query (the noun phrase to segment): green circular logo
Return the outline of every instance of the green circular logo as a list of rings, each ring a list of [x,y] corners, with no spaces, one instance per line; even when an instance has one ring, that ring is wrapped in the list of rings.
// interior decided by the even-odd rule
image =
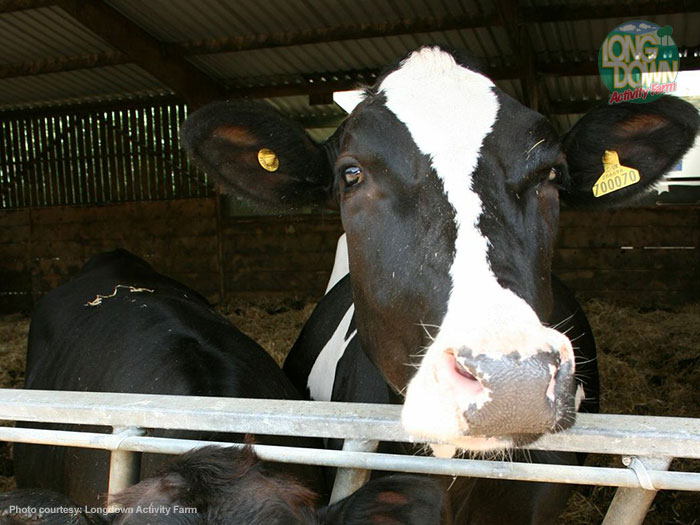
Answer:
[[[652,22],[644,21],[631,21],[620,25],[608,34],[600,49],[598,62],[600,74],[605,85],[611,93],[609,103],[630,102],[641,103],[653,101],[666,93],[675,91],[679,64],[679,54],[677,46],[671,36],[672,32],[671,26],[662,27]]]

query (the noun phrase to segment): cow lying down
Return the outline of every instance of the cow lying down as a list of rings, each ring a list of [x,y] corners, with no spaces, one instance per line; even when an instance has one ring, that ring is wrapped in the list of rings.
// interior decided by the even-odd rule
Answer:
[[[63,496],[48,490],[24,489],[0,495],[0,525],[26,524],[45,525],[92,525],[109,523],[122,525],[149,524],[179,524],[184,525],[207,524],[285,525],[300,524],[414,524],[419,525],[439,523],[443,493],[434,482],[424,477],[405,475],[393,475],[371,481],[349,497],[329,506],[316,506],[317,494],[292,477],[280,473],[258,458],[250,448],[222,448],[209,446],[186,453],[174,459],[160,476],[146,479],[115,496],[114,501],[120,508],[117,512],[103,514],[74,504]]]

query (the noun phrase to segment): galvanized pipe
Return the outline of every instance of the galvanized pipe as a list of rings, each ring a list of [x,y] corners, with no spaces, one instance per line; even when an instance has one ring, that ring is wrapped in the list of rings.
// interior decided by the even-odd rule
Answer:
[[[107,505],[110,512],[114,511],[112,501],[113,495],[139,482],[141,457],[141,453],[122,449],[118,443],[116,448],[112,449],[110,456],[110,465],[108,486]],[[114,427],[112,435],[122,440],[134,436],[143,436],[144,430],[140,428],[128,428]]]
[[[347,403],[175,396],[136,394],[48,391],[0,389],[0,420],[45,422],[229,432],[275,435],[312,436],[328,438],[411,442],[419,441],[405,432],[400,423],[400,406]],[[543,436],[527,448],[535,449],[643,456],[683,457],[700,459],[700,419],[596,414],[578,414],[575,426],[567,431]]]
[[[330,499],[330,503],[335,503],[350,495],[365,484],[370,479],[371,471],[366,469],[348,468],[339,468],[336,473],[332,493]],[[379,442],[375,440],[344,440],[342,451],[361,452],[376,452]]]
[[[656,495],[657,490],[647,490],[640,488],[619,487],[617,490],[601,525],[642,525],[649,509]],[[673,458],[664,457],[660,458],[649,457],[643,458],[629,458],[624,462],[629,466],[633,465],[633,461],[637,461],[641,472],[668,470]],[[657,488],[652,481],[653,488]],[[640,483],[644,482],[643,478]],[[644,474],[636,474],[639,476]]]
[[[486,478],[593,485],[604,485],[637,488],[641,486],[635,473],[628,469],[571,466],[442,458],[314,449],[260,445],[253,445],[254,449],[262,460],[286,463],[298,463],[346,468],[351,468]],[[108,434],[103,434],[4,427],[0,427],[0,440],[8,441],[93,448],[126,450],[155,453],[179,454],[195,448],[208,445],[229,446],[244,446],[230,443],[139,436],[123,438]],[[657,489],[700,491],[700,473],[655,471],[649,471],[649,478]]]

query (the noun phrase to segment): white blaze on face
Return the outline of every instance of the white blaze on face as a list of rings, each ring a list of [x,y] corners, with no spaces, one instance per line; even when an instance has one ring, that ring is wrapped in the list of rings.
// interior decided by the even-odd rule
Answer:
[[[416,375],[408,387],[402,417],[405,428],[418,437],[453,443],[461,448],[484,449],[503,447],[508,442],[479,438],[461,437],[468,429],[461,415],[473,398],[463,404],[455,393],[440,381],[440,363],[448,349],[470,348],[473,355],[484,354],[495,357],[517,350],[524,357],[542,349],[546,340],[556,349],[569,342],[557,332],[543,328],[531,307],[511,291],[500,286],[488,262],[487,255],[489,243],[477,226],[483,209],[480,197],[473,189],[472,175],[476,168],[483,142],[496,122],[499,106],[493,83],[486,77],[457,64],[451,55],[437,48],[424,48],[413,53],[381,83],[380,90],[386,97],[386,106],[408,129],[420,152],[430,157],[432,166],[442,183],[448,200],[454,209],[456,226],[455,256],[450,271],[452,287],[445,317],[434,342],[430,346]]]

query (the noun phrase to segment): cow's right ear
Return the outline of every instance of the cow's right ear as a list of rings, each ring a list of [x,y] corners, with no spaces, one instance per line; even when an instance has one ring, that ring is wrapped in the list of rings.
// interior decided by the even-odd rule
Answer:
[[[222,186],[223,191],[241,196],[253,202],[278,210],[286,210],[309,205],[332,206],[333,171],[323,146],[316,144],[306,133],[300,124],[284,116],[269,105],[250,101],[229,101],[213,103],[202,108],[188,117],[182,128],[182,142],[189,156]]]

